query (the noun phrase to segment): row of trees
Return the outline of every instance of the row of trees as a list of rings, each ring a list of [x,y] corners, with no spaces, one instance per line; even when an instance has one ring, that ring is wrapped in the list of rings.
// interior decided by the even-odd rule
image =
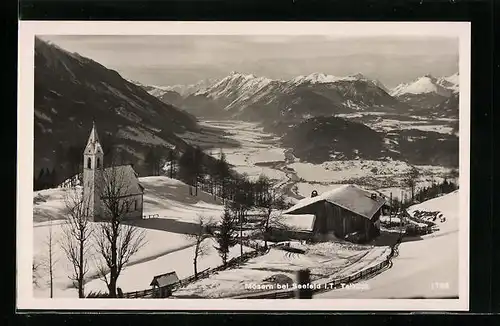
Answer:
[[[238,174],[231,170],[231,166],[227,161],[225,155],[221,150],[218,159],[204,153],[201,148],[197,147],[187,147],[182,153],[175,148],[165,150],[157,148],[153,148],[145,155],[145,164],[147,168],[148,175],[157,175],[164,174],[172,178],[178,179],[184,182],[190,186],[190,195],[196,196],[200,187],[204,190],[224,200],[228,199],[232,200],[237,193],[237,189],[242,186],[247,190],[250,186],[247,178]]]
[[[58,176],[54,167],[51,171],[47,168],[41,168],[37,176],[34,177],[34,182],[33,186],[35,191],[45,189],[56,187],[58,182]]]
[[[227,264],[228,256],[230,249],[239,243],[240,247],[240,255],[243,255],[243,243],[245,238],[243,235],[243,223],[246,219],[247,214],[252,208],[258,211],[260,218],[258,233],[264,240],[264,249],[267,249],[267,240],[272,227],[279,225],[281,226],[281,212],[290,206],[285,199],[284,193],[277,187],[275,183],[265,176],[261,176],[254,184],[245,179],[232,200],[226,200],[223,213],[219,223],[214,223],[209,219],[199,217],[198,224],[198,232],[191,236],[196,239],[193,261],[194,269],[194,276],[198,275],[197,264],[198,259],[208,253],[208,249],[203,242],[205,239],[210,237],[214,239],[216,243],[214,247],[221,258],[223,266]]]
[[[458,185],[455,182],[445,179],[439,183],[433,183],[432,185],[424,187],[410,189],[410,193],[402,192],[402,196],[399,194],[394,194],[395,196],[391,198],[390,206],[392,211],[396,212],[400,210],[405,209],[410,206],[417,202],[422,202],[439,196],[445,194],[452,192],[458,189]]]
[[[440,195],[449,193],[454,191],[458,189],[458,185],[455,183],[446,179],[444,179],[441,183],[437,183],[430,186],[421,188],[416,194],[415,197],[419,202],[425,201],[436,197]]]
[[[53,271],[57,260],[54,256],[55,246],[59,245],[71,266],[73,271],[68,276],[74,283],[80,298],[85,298],[84,285],[90,269],[90,263],[94,264],[99,278],[105,282],[108,289],[109,297],[117,297],[117,281],[124,267],[146,242],[144,231],[126,222],[127,213],[133,205],[133,198],[127,197],[130,184],[125,175],[121,173],[119,169],[105,169],[101,186],[103,217],[99,223],[90,223],[90,211],[89,198],[85,197],[82,189],[75,188],[66,190],[65,202],[67,219],[60,239],[54,239],[52,231],[52,225],[49,223],[49,229],[47,257],[43,263],[48,269],[50,292],[50,297],[53,297]],[[37,276],[41,262],[35,260],[33,264],[34,279],[33,283],[37,283]]]

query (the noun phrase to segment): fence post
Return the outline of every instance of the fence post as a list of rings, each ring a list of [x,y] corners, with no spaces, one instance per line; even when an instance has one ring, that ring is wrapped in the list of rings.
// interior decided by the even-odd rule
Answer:
[[[308,285],[310,284],[310,270],[306,269],[304,270],[299,270],[297,273],[297,285],[298,285],[296,293],[296,297],[300,299],[311,299],[312,297],[312,289],[310,289]]]

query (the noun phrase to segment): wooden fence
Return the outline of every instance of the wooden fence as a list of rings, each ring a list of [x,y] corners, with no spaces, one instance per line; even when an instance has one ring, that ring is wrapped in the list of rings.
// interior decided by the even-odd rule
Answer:
[[[221,265],[211,269],[209,268],[204,270],[196,275],[193,275],[178,281],[177,283],[160,288],[151,289],[129,292],[123,294],[123,298],[159,298],[166,297],[160,294],[163,293],[173,292],[177,289],[193,282],[207,277],[217,272],[235,267],[240,264],[250,259],[267,253],[272,246],[268,246],[268,250],[265,250],[261,247],[255,245],[248,241],[244,243],[245,246],[252,247],[256,250],[245,253],[241,256],[236,257],[226,262],[226,265]],[[164,291],[167,287],[170,291]]]

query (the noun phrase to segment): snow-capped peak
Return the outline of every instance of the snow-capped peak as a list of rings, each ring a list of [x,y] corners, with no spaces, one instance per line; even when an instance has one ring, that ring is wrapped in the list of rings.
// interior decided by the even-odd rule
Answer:
[[[443,87],[448,89],[454,92],[458,92],[459,90],[459,74],[458,72],[456,73],[446,77],[442,77],[438,79],[438,84]]]
[[[353,74],[355,75],[350,75],[350,77],[357,79],[367,79],[363,74],[358,72],[359,73]]]
[[[247,74],[247,75],[237,72],[233,71],[227,76],[219,81],[209,88],[198,91],[196,94],[204,94],[208,95],[213,98],[219,98],[217,97],[233,94],[240,94],[248,92],[254,92],[267,85],[274,80],[264,77],[258,77],[252,74]]]
[[[315,72],[310,74],[306,76],[301,75],[296,77],[291,81],[296,84],[301,83],[308,82],[313,84],[320,83],[329,83],[347,79],[349,77],[339,77],[322,73]]]
[[[450,91],[446,88],[440,85],[437,79],[431,75],[427,74],[409,83],[404,83],[399,85],[392,90],[391,95],[394,96],[400,96],[406,94],[418,94],[435,93],[444,96],[450,96]]]

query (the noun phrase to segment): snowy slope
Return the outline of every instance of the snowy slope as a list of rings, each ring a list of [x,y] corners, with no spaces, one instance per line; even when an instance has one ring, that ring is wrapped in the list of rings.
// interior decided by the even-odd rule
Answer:
[[[197,93],[197,92],[202,91],[214,85],[220,81],[220,79],[214,78],[211,78],[207,79],[201,80],[193,84],[183,85],[179,84],[171,86],[163,86],[162,88],[165,90],[175,91],[183,96],[186,96]]]
[[[152,278],[156,275],[164,274],[168,272],[175,271],[179,279],[184,279],[194,274],[193,262],[192,258],[194,254],[194,245],[181,249],[148,261],[128,267],[123,272],[119,279],[118,285],[124,292],[128,292],[149,289]],[[214,268],[222,265],[221,259],[214,247],[217,243],[212,239],[205,239],[202,245],[206,250],[206,254],[198,258],[197,265],[198,273],[208,268]],[[97,278],[86,284],[87,291],[106,292],[106,284]],[[238,245],[231,248],[228,256],[228,260],[236,257],[240,255],[240,247]],[[243,249],[244,253],[254,250],[244,246]]]
[[[410,212],[416,209],[437,210],[443,212],[447,219],[440,227],[440,231],[424,236],[422,240],[408,241],[403,240],[399,247],[399,255],[393,259],[393,266],[389,269],[371,279],[364,281],[365,285],[364,290],[341,289],[319,294],[315,298],[410,298],[420,297],[431,298],[458,296],[458,261],[459,257],[458,248],[459,192],[455,192],[433,199],[411,207]]]
[[[262,77],[257,77],[252,74],[244,74],[237,72],[231,72],[231,74],[222,79],[218,82],[212,86],[204,90],[199,91],[195,94],[203,94],[215,99],[220,98],[224,96],[234,96],[234,92],[241,96],[246,93],[252,93],[269,84],[272,80],[268,78]]]
[[[64,222],[55,220],[51,226],[48,222],[34,224],[33,233],[33,240],[34,262],[42,265],[38,271],[38,286],[34,286],[34,293],[35,297],[49,297],[49,283],[47,263],[48,259],[48,247],[47,242],[51,228],[53,240],[54,297],[73,297],[77,296],[77,292],[72,286],[72,281],[67,277],[72,274],[72,266],[63,251],[61,244],[64,239]],[[131,259],[130,264],[136,264],[149,259],[153,259],[186,247],[192,245],[193,241],[182,234],[168,232],[143,228],[138,228],[145,233],[145,245]],[[89,246],[89,250],[88,255],[89,259],[88,264],[89,271],[87,275],[90,278],[96,277],[97,269],[96,262],[100,257],[94,246]],[[90,227],[95,228],[99,224],[91,222]]]
[[[440,77],[437,82],[441,86],[450,90],[454,92],[458,92],[459,90],[459,73],[455,73],[455,74],[445,77]]]
[[[155,177],[145,177],[139,178],[139,182],[145,187],[144,200],[144,215],[158,215],[158,218],[181,222],[190,223],[196,222],[198,214],[215,219],[219,218],[223,210],[223,206],[220,200],[215,200],[213,196],[198,189],[198,196],[189,196],[189,186],[180,181],[163,176],[157,176]],[[34,192],[33,196],[34,200],[34,221],[37,222],[47,221],[49,215],[54,220],[61,220],[65,219],[65,204],[64,202],[65,194],[71,188],[57,188],[38,191]]]

